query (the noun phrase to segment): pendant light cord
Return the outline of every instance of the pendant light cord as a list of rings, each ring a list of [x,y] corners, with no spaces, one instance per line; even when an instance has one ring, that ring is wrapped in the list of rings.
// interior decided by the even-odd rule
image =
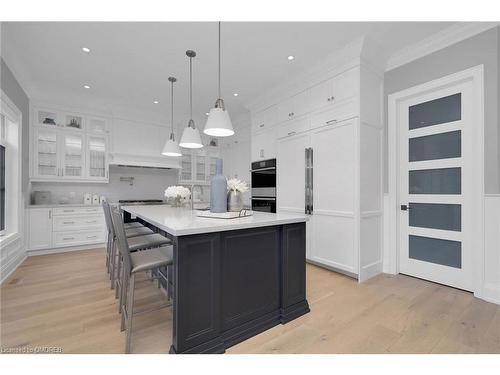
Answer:
[[[190,57],[190,119],[192,119],[192,57]]]
[[[174,82],[172,81],[171,81],[171,127],[172,131],[171,132],[173,135],[174,131],[174,123],[173,125],[174,117],[173,113],[174,109],[173,91]]]
[[[218,27],[218,97],[220,100],[221,96],[221,23],[219,20]]]

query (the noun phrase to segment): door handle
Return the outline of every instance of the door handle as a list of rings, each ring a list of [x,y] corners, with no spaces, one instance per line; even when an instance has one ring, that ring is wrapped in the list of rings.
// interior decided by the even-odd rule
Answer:
[[[408,205],[403,204],[402,206],[401,204],[401,209],[402,211],[406,211],[411,209],[411,207],[408,203]]]

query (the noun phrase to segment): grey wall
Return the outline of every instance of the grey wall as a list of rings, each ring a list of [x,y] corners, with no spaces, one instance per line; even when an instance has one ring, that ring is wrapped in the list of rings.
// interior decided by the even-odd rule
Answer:
[[[15,77],[2,58],[0,58],[0,86],[3,91],[22,113],[22,188],[23,194],[27,194],[29,181],[29,102],[29,98],[23,89],[19,84]]]
[[[87,183],[66,183],[32,182],[32,191],[51,191],[52,195],[52,203],[59,203],[61,198],[65,197],[69,197],[70,192],[75,192],[75,198],[70,201],[70,203],[82,203],[84,193],[91,193],[105,196],[111,201],[115,202],[121,199],[164,199],[163,195],[166,188],[171,185],[175,185],[178,180],[178,174],[177,170],[172,170],[141,168],[110,166],[110,174],[109,183],[105,184]],[[132,186],[127,182],[120,181],[120,177],[134,177],[134,182]]]
[[[384,159],[385,166],[384,185],[384,192],[388,192],[388,177],[387,173],[388,161],[387,134],[387,96],[392,93],[448,75],[480,64],[484,64],[485,102],[485,192],[491,194],[500,193],[499,161],[500,157],[499,146],[500,142],[499,117],[500,99],[498,91],[500,86],[499,65],[500,37],[499,39],[500,28],[494,28],[470,38],[428,55],[385,73],[385,136]]]

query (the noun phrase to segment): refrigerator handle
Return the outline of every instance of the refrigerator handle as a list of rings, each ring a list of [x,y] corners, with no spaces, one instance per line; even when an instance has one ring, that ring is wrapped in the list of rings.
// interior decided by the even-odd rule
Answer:
[[[305,151],[305,214],[312,214],[313,212],[313,156],[313,152],[312,148],[306,148]]]

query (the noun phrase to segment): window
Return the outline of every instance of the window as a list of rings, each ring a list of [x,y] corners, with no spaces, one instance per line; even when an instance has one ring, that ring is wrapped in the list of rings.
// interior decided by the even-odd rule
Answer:
[[[5,215],[5,206],[6,202],[5,187],[5,177],[6,179],[5,170],[5,166],[6,162],[5,159],[6,155],[5,136],[5,120],[4,116],[0,114],[0,235],[4,234],[6,228]]]
[[[23,202],[21,188],[21,140],[22,134],[21,123],[22,119],[20,111],[9,100],[2,91],[0,110],[0,247],[2,250],[2,258],[5,256],[4,251],[8,251],[8,244],[21,238],[22,233],[23,211]]]

